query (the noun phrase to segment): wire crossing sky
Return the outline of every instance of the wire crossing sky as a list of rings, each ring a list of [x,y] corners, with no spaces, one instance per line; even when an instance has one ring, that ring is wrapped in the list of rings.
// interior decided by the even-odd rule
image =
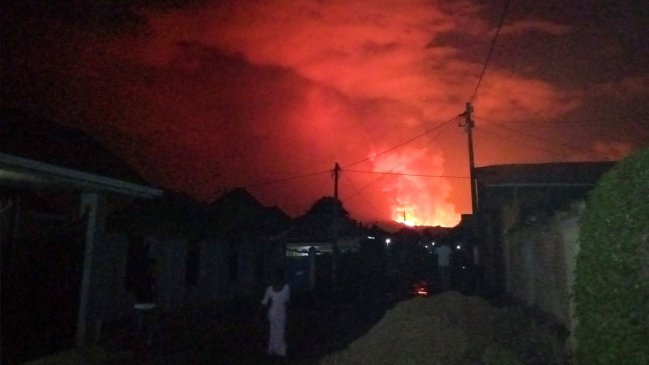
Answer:
[[[450,178],[468,176],[467,137],[455,118],[471,99],[476,118],[474,141],[476,167],[497,164],[621,159],[647,143],[649,124],[649,5],[644,1],[603,2],[594,0],[519,2],[484,0],[428,0],[236,1],[189,0],[152,2],[143,0],[52,2],[26,0],[8,3],[2,16],[6,31],[3,56],[2,103],[35,112],[87,132],[131,164],[151,185],[189,193],[198,200],[211,201],[230,188],[245,187],[265,205],[276,205],[294,217],[305,212],[318,198],[333,194],[331,170],[336,162],[344,169],[339,189],[352,218],[369,222],[403,219],[404,211],[413,224],[452,226],[471,209],[468,179]]]

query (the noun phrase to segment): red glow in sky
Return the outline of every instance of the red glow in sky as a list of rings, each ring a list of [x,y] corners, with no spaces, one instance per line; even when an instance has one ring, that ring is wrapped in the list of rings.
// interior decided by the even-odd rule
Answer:
[[[244,185],[266,205],[277,205],[293,216],[302,213],[320,197],[334,194],[331,173],[311,174],[333,168],[336,161],[343,167],[339,195],[353,218],[363,221],[394,220],[415,224],[453,226],[461,213],[470,213],[467,148],[464,131],[455,121],[389,152],[382,153],[462,113],[475,88],[502,4],[490,2],[347,1],[217,1],[164,10],[139,9],[145,20],[140,26],[105,34],[51,19],[33,30],[28,43],[17,42],[10,69],[13,89],[6,99],[12,103],[49,111],[52,116],[92,133],[135,166],[154,185],[190,193],[198,199],[212,200],[225,190]],[[609,70],[625,53],[614,40],[602,38],[598,48],[574,46],[591,26],[587,21],[569,21],[566,11],[547,12],[513,7],[475,101],[476,164],[617,159],[646,141],[645,131],[626,136],[607,132],[624,110],[628,116],[630,100],[638,103],[647,100],[649,75],[632,62],[614,72]],[[595,100],[605,100],[610,104],[593,106]]]

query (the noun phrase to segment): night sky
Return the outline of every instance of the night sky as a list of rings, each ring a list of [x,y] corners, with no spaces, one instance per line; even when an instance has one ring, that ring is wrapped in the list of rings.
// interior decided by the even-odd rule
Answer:
[[[30,0],[4,5],[3,103],[38,113],[88,132],[132,165],[153,185],[186,193],[208,202],[231,188],[244,186],[265,205],[277,205],[293,216],[302,214],[320,197],[333,194],[332,169],[336,161],[341,165],[340,198],[353,218],[363,221],[404,219],[409,223],[451,226],[459,222],[459,214],[471,212],[466,134],[455,117],[464,112],[466,102],[473,98],[475,125],[474,134],[476,166],[509,163],[614,160],[625,156],[649,142],[649,4],[645,1],[511,1],[476,96],[475,89],[507,2],[503,1],[342,0],[324,1],[90,1],[50,4]]]

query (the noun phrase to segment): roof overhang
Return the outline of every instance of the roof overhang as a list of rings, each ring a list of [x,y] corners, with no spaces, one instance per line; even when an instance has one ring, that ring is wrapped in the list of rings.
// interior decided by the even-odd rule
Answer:
[[[489,188],[537,188],[560,187],[587,187],[594,186],[595,183],[487,183],[482,185]]]
[[[4,185],[45,189],[104,192],[116,193],[141,198],[150,198],[157,197],[163,194],[162,190],[125,181],[58,166],[12,155],[0,153],[0,184]]]

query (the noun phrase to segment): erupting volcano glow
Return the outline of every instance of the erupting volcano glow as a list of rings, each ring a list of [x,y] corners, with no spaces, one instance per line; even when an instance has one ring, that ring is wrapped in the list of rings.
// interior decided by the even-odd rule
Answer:
[[[412,227],[417,226],[453,226],[459,223],[459,216],[452,212],[445,213],[440,211],[437,216],[419,218],[417,214],[418,210],[416,206],[412,205],[407,207],[397,207],[393,208],[392,219],[396,222]]]
[[[409,226],[414,226],[423,225],[418,220],[416,216],[416,207],[401,207],[399,208],[393,209],[393,213],[392,216],[393,220],[399,223]]]
[[[436,153],[427,147],[406,147],[399,153],[393,153],[374,162],[376,171],[397,171],[402,175],[392,176],[387,176],[382,180],[383,192],[393,197],[393,202],[390,206],[390,216],[392,220],[410,226],[454,226],[459,222],[460,218],[453,205],[446,201],[451,191],[450,185],[446,179],[423,176],[416,173],[420,171],[430,171],[441,174],[444,170],[444,160],[439,152]]]
[[[396,221],[411,226],[455,226],[463,213],[471,213],[466,134],[456,123],[414,141],[413,137],[463,112],[465,104],[472,96],[485,59],[485,52],[497,26],[492,15],[500,11],[498,2],[397,0],[263,1],[177,0],[178,6],[155,8],[142,1],[104,2],[98,7],[92,2],[78,1],[57,18],[33,14],[50,14],[49,5],[12,25],[6,73],[7,102],[49,112],[56,119],[89,132],[122,157],[154,186],[187,193],[200,201],[211,201],[230,188],[245,187],[265,205],[277,206],[293,217],[302,214],[319,198],[330,195],[334,188],[328,171],[338,162],[343,168],[340,184],[343,205],[353,218],[362,222]],[[603,157],[589,152],[596,136],[606,136],[596,150],[621,154],[632,150],[637,141],[615,143],[610,124],[598,126],[587,118],[602,119],[628,113],[633,99],[643,111],[649,89],[643,55],[620,57],[624,62],[613,67],[621,42],[594,47],[590,35],[599,29],[583,29],[559,8],[530,5],[529,13],[514,9],[508,16],[489,67],[474,99],[476,166],[504,163],[593,160]],[[107,18],[92,27],[64,22],[81,14]],[[633,61],[641,73],[615,76],[611,70],[624,69]],[[125,3],[139,5],[123,17],[107,9],[125,11]],[[606,103],[624,98],[623,111]],[[509,126],[499,130],[490,120],[504,120]],[[574,144],[581,144],[583,156],[575,156]],[[584,39],[563,43],[563,37],[589,37]],[[589,124],[562,123],[572,117]],[[549,146],[548,140],[563,138],[562,144]],[[136,24],[120,23],[135,18],[142,20]]]

